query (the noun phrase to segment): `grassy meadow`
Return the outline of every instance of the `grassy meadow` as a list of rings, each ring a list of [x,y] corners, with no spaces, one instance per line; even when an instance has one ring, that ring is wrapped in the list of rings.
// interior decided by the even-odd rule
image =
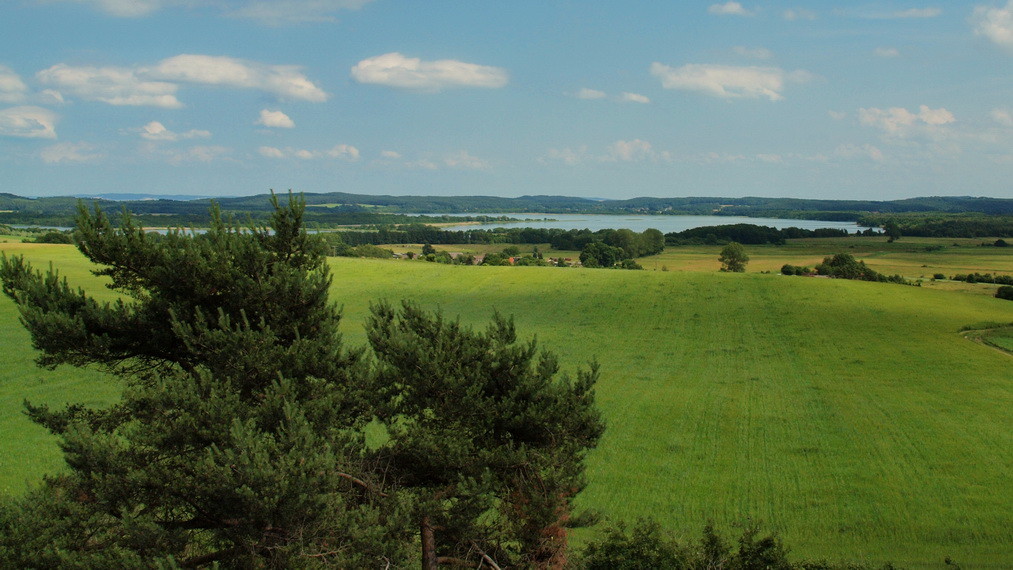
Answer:
[[[568,371],[595,358],[603,369],[597,397],[609,427],[589,460],[588,485],[577,504],[615,518],[651,517],[693,539],[709,519],[724,529],[750,518],[781,534],[795,557],[941,567],[946,556],[969,568],[1007,566],[1013,552],[1013,356],[962,336],[962,327],[988,322],[1013,323],[1013,303],[986,296],[988,286],[928,282],[933,273],[1013,272],[1013,251],[978,247],[979,239],[955,246],[906,238],[895,244],[798,242],[782,247],[746,247],[751,259],[746,275],[718,273],[717,246],[668,248],[663,254],[641,260],[648,272],[526,267],[466,267],[402,261],[333,259],[333,300],[344,307],[345,342],[364,344],[363,322],[372,299],[409,299],[482,327],[494,310],[514,315],[521,337],[536,335],[542,347],[554,351]],[[114,397],[116,387],[76,370],[43,371],[33,367],[30,345],[10,300],[0,299],[0,340],[5,362],[0,372],[0,493],[21,493],[26,482],[58,468],[60,460],[54,441],[21,414],[21,402],[102,401]],[[761,274],[787,263],[812,265],[831,253],[827,247],[843,247],[880,272],[927,278],[922,287]],[[3,244],[0,251],[23,253],[43,268],[51,261],[73,281],[108,296],[72,247]],[[1010,342],[1008,336],[996,333],[996,342]],[[594,531],[580,531],[578,542]]]

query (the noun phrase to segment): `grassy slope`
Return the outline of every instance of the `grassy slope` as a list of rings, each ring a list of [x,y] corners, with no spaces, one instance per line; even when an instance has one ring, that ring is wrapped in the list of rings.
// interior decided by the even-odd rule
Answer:
[[[95,405],[111,401],[119,391],[98,372],[63,367],[55,371],[47,371],[36,367],[28,333],[20,323],[15,305],[5,296],[0,299],[0,352],[3,364],[0,368],[0,482],[0,495],[21,493],[42,474],[56,471],[63,465],[62,454],[46,430],[30,422],[24,414],[22,404],[26,399],[34,404],[58,406],[72,401]],[[24,254],[39,268],[47,268],[51,262],[73,282],[86,287],[99,298],[112,296],[89,271],[92,267],[73,247],[18,243],[4,245],[0,250],[7,255]]]
[[[1013,437],[1011,357],[960,337],[960,326],[983,321],[1013,322],[1013,304],[996,299],[913,287],[753,274],[460,267],[421,263],[336,259],[333,298],[345,306],[347,342],[363,343],[362,323],[371,298],[410,298],[481,326],[495,308],[515,316],[522,336],[536,333],[543,347],[558,352],[569,369],[597,357],[604,369],[598,397],[610,425],[603,442],[590,458],[589,485],[579,503],[623,519],[650,514],[686,534],[695,535],[708,518],[724,526],[750,516],[781,532],[798,556],[937,564],[947,555],[963,563],[998,565],[1013,558]],[[69,384],[77,373],[40,385],[43,372],[30,370],[25,341],[4,335],[5,354],[12,354],[3,370],[0,427],[8,434],[0,457],[40,455],[42,439],[15,410],[23,396],[77,399],[110,397],[109,387],[80,392],[88,383]],[[22,481],[54,465],[55,452],[44,463],[0,465],[3,481]],[[0,327],[12,330],[10,301],[0,301]],[[21,449],[9,447],[29,435]]]

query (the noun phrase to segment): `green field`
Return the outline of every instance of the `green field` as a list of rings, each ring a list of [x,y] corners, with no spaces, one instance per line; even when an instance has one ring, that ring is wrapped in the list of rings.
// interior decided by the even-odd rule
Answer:
[[[589,462],[589,485],[577,502],[612,517],[629,519],[650,515],[687,536],[696,536],[709,518],[724,528],[750,517],[781,533],[796,557],[895,563],[905,566],[940,566],[947,555],[967,568],[1008,566],[1013,552],[1013,356],[963,337],[960,328],[981,322],[1013,323],[1013,302],[935,288],[758,274],[718,274],[716,250],[673,248],[648,262],[668,265],[669,271],[618,271],[547,268],[449,266],[429,263],[333,259],[333,300],[345,307],[346,342],[364,343],[362,324],[371,300],[408,298],[480,326],[495,310],[514,315],[522,337],[536,334],[542,346],[558,353],[566,369],[597,359],[603,367],[597,394],[609,427]],[[21,331],[11,302],[0,300],[0,340],[5,360],[0,388],[0,490],[16,494],[41,473],[58,468],[60,455],[53,442],[20,414],[21,399],[102,401],[116,390],[74,370],[44,371],[33,368],[27,335]],[[950,252],[887,251],[876,258],[892,264],[930,265],[993,272],[1013,272],[1013,255],[969,246]],[[43,267],[51,260],[90,289],[102,292],[81,258],[69,246],[9,246],[0,248],[23,250]],[[809,243],[804,250],[748,248],[751,272],[767,269],[763,264],[802,263],[818,246]],[[706,255],[710,266],[697,271],[679,261]]]

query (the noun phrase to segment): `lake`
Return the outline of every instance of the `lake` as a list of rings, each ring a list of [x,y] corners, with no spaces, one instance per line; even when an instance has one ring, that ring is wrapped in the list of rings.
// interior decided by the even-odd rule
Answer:
[[[793,219],[761,218],[730,216],[657,215],[651,216],[639,215],[546,214],[502,213],[489,215],[502,215],[523,220],[518,222],[496,222],[490,223],[453,225],[442,228],[448,230],[489,229],[511,227],[556,228],[568,230],[575,229],[589,229],[593,231],[604,229],[629,229],[639,233],[651,227],[665,233],[678,232],[698,227],[737,224],[749,224],[773,227],[779,229],[794,227],[805,229],[815,229],[824,228],[845,229],[851,233],[866,229],[853,222],[839,222]]]

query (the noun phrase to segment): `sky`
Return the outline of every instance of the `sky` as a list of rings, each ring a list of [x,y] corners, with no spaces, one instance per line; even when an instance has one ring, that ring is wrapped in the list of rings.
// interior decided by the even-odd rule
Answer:
[[[236,197],[278,191],[414,195],[561,195],[600,198],[711,196],[752,196],[884,200],[923,196],[982,196],[1013,198],[1013,0],[910,2],[778,1],[429,0],[0,0],[0,192],[31,196],[131,193]]]

